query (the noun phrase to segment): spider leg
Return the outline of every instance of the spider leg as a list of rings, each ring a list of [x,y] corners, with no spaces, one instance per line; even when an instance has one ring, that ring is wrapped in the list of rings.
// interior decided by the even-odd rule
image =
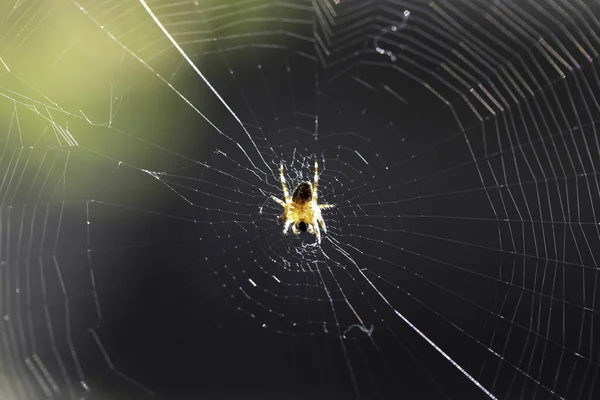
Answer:
[[[319,225],[321,225],[321,228],[322,226],[324,232],[326,233],[327,231],[326,225],[322,217],[323,216],[319,216],[317,220],[318,220]]]
[[[315,234],[317,238],[317,241],[320,245],[321,241],[321,237],[320,230],[318,225],[315,225],[314,228]]]
[[[319,177],[318,172],[318,162],[315,158],[315,163],[314,165],[315,171],[314,175],[313,192],[312,196],[315,201],[318,199],[318,181]]]
[[[283,230],[283,234],[286,234],[293,222],[292,220],[287,220],[285,224]]]
[[[294,225],[296,224],[292,225],[292,230],[295,235],[298,235],[300,233],[299,230],[298,230],[296,225]]]
[[[280,166],[280,178],[284,195],[284,199],[286,204],[290,203],[291,201],[288,188],[287,187],[285,178],[284,174],[284,170],[283,163],[281,163]]]
[[[283,201],[274,196],[271,196],[272,199],[283,207],[285,208],[286,207],[286,203]]]
[[[332,208],[335,206],[331,204],[320,204],[319,207],[319,211],[317,219],[318,223],[320,224],[323,229],[323,230],[326,234],[327,230],[326,225],[324,220],[320,212],[320,210],[324,210],[327,209]]]

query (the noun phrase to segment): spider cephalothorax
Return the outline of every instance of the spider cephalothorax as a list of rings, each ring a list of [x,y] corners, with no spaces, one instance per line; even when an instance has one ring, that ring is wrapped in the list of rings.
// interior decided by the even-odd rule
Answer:
[[[295,189],[291,198],[285,180],[283,164],[280,164],[280,178],[284,197],[284,201],[272,195],[272,199],[282,206],[284,210],[280,218],[281,223],[285,221],[283,231],[284,235],[291,227],[294,234],[307,231],[315,234],[319,243],[321,242],[321,238],[319,224],[325,233],[326,231],[326,226],[321,214],[321,210],[333,207],[333,205],[317,203],[318,173],[318,164],[315,160],[315,168],[314,181],[312,187],[309,182],[301,182]]]

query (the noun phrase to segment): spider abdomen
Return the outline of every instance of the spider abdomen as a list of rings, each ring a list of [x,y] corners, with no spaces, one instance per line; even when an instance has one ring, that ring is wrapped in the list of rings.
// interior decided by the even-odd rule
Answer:
[[[301,182],[296,188],[292,196],[292,202],[299,204],[309,203],[312,199],[312,188],[309,182]]]

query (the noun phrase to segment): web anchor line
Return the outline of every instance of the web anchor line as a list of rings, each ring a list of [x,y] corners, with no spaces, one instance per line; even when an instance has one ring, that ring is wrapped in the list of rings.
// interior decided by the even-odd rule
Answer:
[[[246,134],[265,166],[272,171],[271,169],[262,155],[256,144],[240,119],[201,72],[173,37],[156,16],[144,0],[139,0],[144,9],[145,9],[152,19],[182,56],[188,64],[205,83],[213,93],[225,107],[238,123]],[[252,164],[254,168],[262,172],[253,162],[238,142],[238,146]]]
[[[438,346],[413,324],[401,313],[393,307],[391,303],[387,299],[377,288],[364,273],[364,272],[356,263],[339,245],[336,241],[332,240],[330,236],[326,237],[333,246],[342,254],[356,267],[360,274],[383,300],[388,306],[392,308],[396,315],[400,317],[403,321],[425,340],[439,353],[445,358],[466,377],[478,387],[491,399],[497,400],[497,398],[462,367]]]

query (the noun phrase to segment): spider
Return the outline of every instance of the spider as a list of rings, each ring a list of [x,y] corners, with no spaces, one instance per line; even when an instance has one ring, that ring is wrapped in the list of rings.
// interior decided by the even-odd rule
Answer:
[[[286,234],[291,226],[294,234],[298,235],[300,231],[315,234],[317,238],[317,243],[321,243],[320,225],[326,234],[326,226],[321,214],[321,210],[332,208],[331,204],[317,204],[318,170],[318,163],[315,159],[314,169],[315,169],[313,186],[308,182],[302,182],[298,184],[291,198],[285,180],[283,164],[280,164],[280,177],[284,198],[284,202],[275,196],[271,196],[274,201],[281,205],[285,209],[279,219],[280,223],[284,221],[283,233]]]

